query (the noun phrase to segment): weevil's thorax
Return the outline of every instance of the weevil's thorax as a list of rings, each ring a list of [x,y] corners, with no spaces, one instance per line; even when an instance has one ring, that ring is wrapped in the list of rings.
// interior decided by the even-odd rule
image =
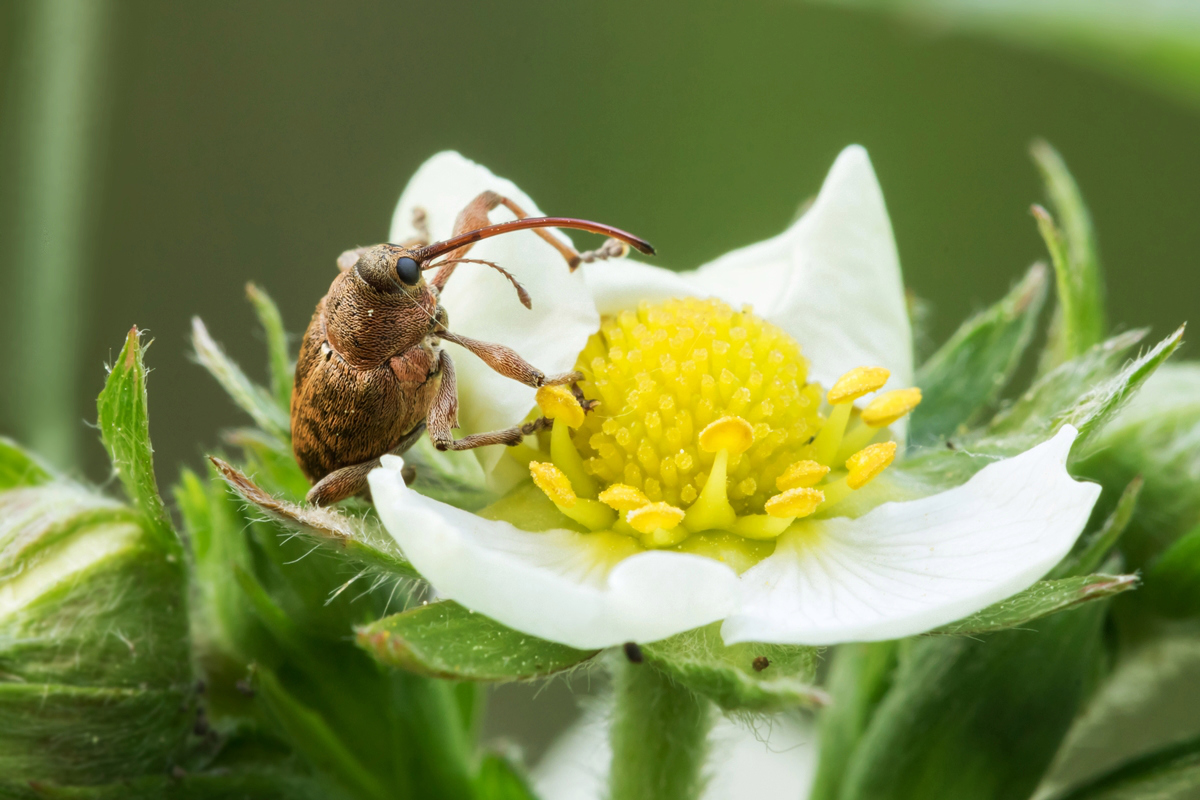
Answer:
[[[405,249],[389,245],[381,245],[364,252],[353,267],[342,272],[334,282],[325,301],[326,336],[331,346],[351,365],[360,369],[371,369],[379,366],[392,357],[424,342],[447,316],[439,306],[436,293],[422,277],[412,286],[397,279],[396,260],[409,254]]]

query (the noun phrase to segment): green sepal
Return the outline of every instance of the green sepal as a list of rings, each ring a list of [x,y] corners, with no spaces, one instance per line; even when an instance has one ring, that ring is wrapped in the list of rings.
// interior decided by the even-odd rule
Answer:
[[[1071,553],[1051,571],[1048,577],[1053,578],[1083,575],[1099,568],[1120,540],[1133,518],[1144,483],[1141,478],[1133,478],[1121,494],[1114,509],[1099,528],[1082,536]]]
[[[830,704],[819,713],[819,748],[816,774],[808,800],[837,800],[847,766],[875,711],[890,687],[898,659],[899,641],[845,644],[834,647],[825,682],[830,698]]]
[[[251,417],[260,428],[283,441],[288,441],[290,434],[290,421],[286,408],[280,405],[275,395],[249,379],[242,370],[211,337],[202,321],[197,316],[192,323],[192,342],[196,358],[213,376],[236,404]]]
[[[979,640],[968,637],[928,637],[910,641],[890,689],[876,711],[848,766],[840,800],[926,800],[931,797],[982,800],[1027,800],[1040,781],[1083,702],[1102,658],[1101,631],[1107,603],[1097,602],[1039,620],[1025,629],[1003,631]]]
[[[519,765],[499,754],[489,753],[483,757],[475,782],[476,800],[537,800],[524,771]]]
[[[211,461],[231,488],[246,501],[251,503],[278,524],[305,536],[315,543],[363,566],[379,570],[398,577],[415,579],[421,577],[372,515],[353,517],[328,508],[298,505],[269,495],[238,470],[220,458],[210,457]]]
[[[130,500],[146,517],[152,530],[164,545],[181,557],[183,552],[156,484],[149,430],[144,351],[136,325],[130,331],[115,363],[111,366],[105,386],[97,399],[98,423],[105,448]]]
[[[1026,589],[977,613],[930,631],[928,635],[978,635],[1026,625],[1031,621],[1072,608],[1090,601],[1106,598],[1137,587],[1139,580],[1136,575],[1087,575],[1060,579],[1039,581]]]
[[[1142,339],[1142,331],[1122,334],[1095,346],[1077,358],[1063,364],[1041,378],[1011,406],[1000,413],[971,445],[985,447],[988,451],[1016,454],[1048,439],[1065,424],[1072,424],[1079,432],[1076,451],[1116,414],[1181,343],[1185,328],[1181,327],[1144,354],[1127,362],[1128,351]]]
[[[1047,800],[1186,800],[1200,795],[1200,737],[1195,737],[1136,758],[1067,792],[1054,795]]]
[[[1145,600],[1152,605],[1155,611],[1165,617],[1178,619],[1192,617],[1200,617],[1200,524],[1175,541],[1150,567],[1146,576],[1147,587]]]
[[[1121,548],[1133,568],[1144,567],[1200,522],[1200,363],[1167,363],[1151,379],[1130,405],[1115,418],[1096,439],[1095,445],[1077,466],[1079,472],[1111,489],[1123,486],[1139,475],[1144,481],[1144,489],[1128,531],[1122,538]]]
[[[481,614],[475,613],[452,601],[438,601],[387,617],[356,629],[357,644],[382,663],[426,676],[461,680],[499,682],[545,677],[570,669],[592,658],[598,651],[577,649],[515,631]]]
[[[264,710],[278,725],[287,738],[313,767],[335,777],[359,797],[385,800],[393,796],[386,786],[361,763],[329,726],[319,713],[309,708],[285,690],[271,671],[259,668],[255,671],[253,684]]]
[[[1061,229],[1048,212],[1039,206],[1033,206],[1033,213],[1050,254],[1055,271],[1058,304],[1043,364],[1048,369],[1080,355],[1102,340],[1106,331],[1103,276],[1099,264],[1091,218],[1078,187],[1060,155],[1046,142],[1038,139],[1031,147],[1031,154],[1041,173],[1051,205],[1062,222]]]
[[[816,647],[754,643],[742,643],[726,646],[720,636],[721,623],[717,622],[641,646],[646,661],[692,691],[710,699],[726,710],[771,711],[800,706],[812,708],[824,705],[827,701],[826,693],[812,685],[819,653]]]
[[[1010,380],[1031,340],[1047,291],[1047,268],[1039,264],[1033,266],[1022,280],[1001,300],[987,310],[968,319],[948,341],[917,370],[916,383],[923,391],[923,400],[910,416],[909,441],[916,446],[953,435],[993,405]]]
[[[253,306],[266,338],[271,393],[279,406],[285,413],[289,413],[295,365],[291,356],[286,333],[278,307],[266,292],[251,281],[246,286],[247,296]]]
[[[54,476],[50,468],[42,463],[38,458],[21,447],[13,441],[5,437],[0,437],[0,490],[23,486],[36,486],[52,480]]]

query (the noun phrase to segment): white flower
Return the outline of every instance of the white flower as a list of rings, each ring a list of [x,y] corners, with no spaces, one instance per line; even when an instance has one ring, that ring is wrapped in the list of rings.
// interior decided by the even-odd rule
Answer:
[[[963,485],[932,496],[881,505],[853,517],[838,503],[888,465],[897,446],[871,438],[901,438],[901,416],[920,400],[912,384],[911,335],[897,256],[884,202],[865,150],[850,146],[839,156],[811,209],[785,232],[685,274],[630,261],[598,262],[570,274],[558,253],[530,231],[484,240],[470,256],[500,263],[529,289],[532,312],[517,303],[502,275],[460,269],[442,297],[453,331],[510,346],[548,373],[584,367],[589,398],[612,390],[587,417],[572,418],[570,394],[543,390],[536,399],[556,423],[542,450],[490,448],[480,458],[487,469],[528,464],[542,492],[527,481],[483,516],[469,513],[411,491],[400,477],[401,458],[387,456],[370,477],[373,499],[385,525],[417,568],[441,594],[520,631],[584,649],[655,640],[721,619],[724,640],[818,645],[897,638],[926,631],[980,610],[1032,584],[1068,552],[1086,522],[1100,487],[1070,479],[1065,465],[1076,431],[1069,426],[1030,451],[986,467]],[[441,153],[422,166],[402,196],[390,240],[409,239],[414,208],[423,208],[433,237],[448,238],[457,212],[485,188],[507,195],[533,215],[541,212],[513,185],[454,153]],[[496,375],[465,352],[455,353],[465,433],[506,427],[524,420],[535,407],[535,392]],[[859,414],[854,404],[886,384],[890,388]],[[834,406],[819,415],[824,386]]]

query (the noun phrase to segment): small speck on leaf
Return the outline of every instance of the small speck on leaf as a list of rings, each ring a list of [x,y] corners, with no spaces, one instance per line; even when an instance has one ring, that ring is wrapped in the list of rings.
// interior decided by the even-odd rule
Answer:
[[[763,672],[770,664],[770,660],[764,656],[759,656],[753,659],[752,666],[756,672]]]
[[[642,650],[638,644],[632,641],[624,643],[623,650],[625,655],[629,662],[636,664],[641,664],[644,660],[644,655]]]

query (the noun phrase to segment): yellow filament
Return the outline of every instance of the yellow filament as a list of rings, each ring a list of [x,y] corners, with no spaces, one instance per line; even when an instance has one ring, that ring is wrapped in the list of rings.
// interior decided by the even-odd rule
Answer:
[[[881,473],[894,459],[897,448],[896,442],[886,442],[871,445],[859,451],[846,460],[847,473],[846,482],[850,489],[858,489],[865,485]]]
[[[733,533],[746,539],[759,540],[769,540],[777,538],[792,524],[793,519],[789,518],[774,517],[766,514],[739,517],[733,527]]]
[[[737,516],[728,499],[726,478],[727,474],[728,450],[721,450],[714,458],[712,469],[700,495],[687,511],[683,523],[689,531],[696,532],[705,530],[730,529]]]
[[[828,402],[833,406],[850,403],[864,395],[878,390],[885,384],[890,374],[888,370],[881,367],[858,367],[846,373],[834,383],[827,396]]]
[[[563,417],[554,419],[551,434],[551,460],[569,479],[571,484],[579,494],[591,498],[596,496],[598,489],[595,481],[587,472],[583,462],[572,441],[569,424]]]
[[[578,428],[584,421],[585,413],[582,407],[570,389],[561,385],[550,385],[538,388],[536,395],[536,402],[544,415],[553,420],[562,420],[571,428]]]
[[[813,460],[828,464],[832,461],[840,446],[853,407],[851,403],[845,403],[834,406],[828,418],[813,443],[811,452]]]
[[[577,497],[566,475],[553,464],[542,462],[532,462],[529,466],[534,483],[555,505],[561,513],[592,531],[609,530],[616,520],[616,514],[612,509],[597,501]]]
[[[780,477],[776,479],[776,488],[782,492],[797,488],[814,486],[822,480],[830,471],[830,467],[812,460],[801,460],[790,465]]]
[[[821,490],[801,487],[788,490],[770,499],[766,504],[766,513],[772,517],[793,519],[810,515],[826,500],[825,494]]]
[[[743,453],[753,444],[754,438],[753,427],[743,418],[736,416],[725,416],[711,423],[701,431],[698,441],[701,449],[707,452],[714,453],[725,450],[735,455]]]

